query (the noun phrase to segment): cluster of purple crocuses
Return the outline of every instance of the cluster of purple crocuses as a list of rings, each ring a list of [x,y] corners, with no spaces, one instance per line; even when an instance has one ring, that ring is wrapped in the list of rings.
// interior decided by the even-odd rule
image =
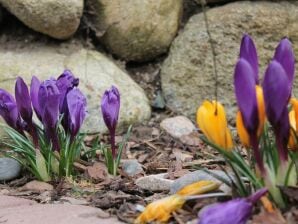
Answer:
[[[295,58],[291,43],[287,38],[282,39],[277,47],[273,58],[267,67],[262,85],[263,93],[260,98],[264,97],[263,103],[257,101],[260,101],[256,95],[256,86],[259,86],[259,79],[258,58],[256,48],[250,36],[244,35],[241,45],[240,52],[240,57],[235,67],[234,82],[237,103],[243,119],[244,126],[248,133],[250,139],[250,143],[254,151],[257,164],[262,174],[265,175],[265,170],[261,156],[258,142],[261,116],[259,108],[265,105],[266,117],[272,126],[276,137],[276,143],[281,164],[286,163],[288,159],[288,151],[287,147],[290,134],[290,130],[289,115],[287,106],[291,97],[291,93],[293,84],[295,67]]]
[[[71,139],[74,139],[78,133],[86,115],[86,107],[87,105],[86,98],[78,88],[79,83],[79,79],[75,78],[70,70],[65,70],[57,79],[51,78],[42,82],[35,76],[33,76],[31,81],[30,90],[22,78],[18,76],[15,86],[15,98],[9,93],[6,90],[0,89],[0,114],[9,126],[13,128],[23,135],[26,131],[31,135],[34,144],[37,149],[39,147],[39,143],[37,126],[33,119],[33,108],[44,129],[45,133],[53,147],[53,149],[59,151],[60,147],[57,132],[57,124],[62,115],[61,123],[66,133],[70,135]]]

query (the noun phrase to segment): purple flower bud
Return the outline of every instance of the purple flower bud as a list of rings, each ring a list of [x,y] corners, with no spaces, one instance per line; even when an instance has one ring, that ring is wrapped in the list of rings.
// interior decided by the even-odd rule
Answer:
[[[26,123],[32,123],[32,117],[33,113],[31,105],[31,100],[28,89],[27,85],[21,77],[18,77],[16,81],[15,90],[15,94],[17,106],[21,116]]]
[[[21,116],[25,122],[27,126],[27,130],[30,134],[32,136],[35,147],[38,147],[38,137],[36,128],[34,125],[32,120],[33,112],[31,104],[31,99],[27,85],[21,77],[18,77],[16,81],[15,90],[15,94],[17,105],[19,111]]]
[[[60,111],[62,111],[63,104],[65,103],[65,98],[68,92],[75,87],[79,85],[79,79],[74,77],[74,76],[70,70],[65,70],[58,78],[56,84],[60,92],[61,96],[61,101],[59,107]]]
[[[31,82],[30,91],[30,95],[32,103],[32,105],[36,114],[40,121],[41,120],[42,120],[41,114],[41,110],[39,104],[38,95],[41,83],[40,83],[39,79],[35,76],[33,76]]]
[[[248,198],[239,198],[222,203],[217,203],[207,207],[204,209],[202,211],[199,215],[200,218],[198,224],[225,224],[229,223],[238,224],[246,224],[252,213],[253,205],[255,203],[265,194],[267,193],[267,189],[262,188],[258,191]]]
[[[277,61],[273,60],[269,65],[265,73],[263,84],[264,97],[265,101],[265,106],[267,117],[273,128],[276,136],[276,140],[279,152],[280,157],[283,161],[287,161],[287,146],[290,128],[287,107],[288,102],[291,95],[291,84],[289,79],[282,65]]]
[[[51,79],[43,82],[40,86],[39,92],[38,95],[39,107],[41,108],[41,112],[42,122],[45,128],[46,133],[51,140],[53,144],[53,146],[55,150],[59,150],[58,137],[57,139],[56,131],[56,127],[59,117],[59,109],[60,97],[60,93],[57,86],[56,85],[56,81],[55,79]]]
[[[23,133],[21,121],[18,109],[14,98],[11,94],[6,91],[2,89],[0,89],[0,114],[8,125],[21,133]]]
[[[68,125],[71,135],[73,139],[77,134],[85,118],[86,114],[86,110],[87,102],[85,97],[81,92],[79,89],[73,89],[68,92],[68,93],[66,97],[67,99],[68,113],[69,123],[69,127]]]
[[[116,87],[112,86],[110,90],[106,90],[102,98],[101,103],[101,108],[103,116],[104,121],[106,125],[109,130],[111,136],[111,140],[112,152],[114,159],[116,155],[115,140],[115,133],[118,120],[120,105],[120,95],[118,90]]]

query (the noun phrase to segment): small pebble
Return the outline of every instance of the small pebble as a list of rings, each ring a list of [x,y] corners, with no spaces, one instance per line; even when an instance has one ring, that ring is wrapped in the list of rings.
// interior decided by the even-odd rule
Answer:
[[[21,169],[21,164],[17,161],[15,159],[3,157],[4,158],[0,158],[0,181],[6,181],[11,180],[16,178],[20,175]]]
[[[134,159],[130,160],[126,160],[122,161],[122,166],[123,172],[129,176],[134,176],[138,174],[143,173],[143,169],[141,164],[136,160]]]
[[[169,191],[170,189],[170,187],[174,181],[173,180],[165,179],[165,176],[168,174],[166,173],[163,174],[151,175],[143,177],[140,178],[135,181],[137,182],[135,182],[137,186],[143,189],[153,191]]]
[[[180,138],[183,136],[191,134],[192,132],[196,130],[195,126],[194,125],[187,117],[183,116],[175,116],[177,117],[168,118],[164,119],[160,124],[160,127],[173,137],[176,138]]]

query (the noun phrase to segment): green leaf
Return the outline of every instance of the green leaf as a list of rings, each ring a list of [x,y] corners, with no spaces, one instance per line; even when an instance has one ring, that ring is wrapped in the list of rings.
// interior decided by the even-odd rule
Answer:
[[[51,178],[48,173],[46,161],[43,156],[38,149],[37,151],[36,149],[36,166],[40,176],[41,180],[46,182],[51,180]]]

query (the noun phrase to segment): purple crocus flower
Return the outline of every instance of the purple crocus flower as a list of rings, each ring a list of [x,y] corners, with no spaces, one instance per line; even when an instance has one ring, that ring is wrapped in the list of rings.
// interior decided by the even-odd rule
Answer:
[[[275,133],[277,146],[279,151],[279,155],[282,161],[287,161],[288,156],[287,149],[287,145],[289,136],[290,128],[288,112],[287,106],[289,99],[291,95],[291,86],[290,81],[286,72],[283,66],[277,61],[273,60],[269,65],[265,73],[263,84],[266,113],[269,121],[273,127]]]
[[[41,109],[39,104],[38,95],[41,83],[37,77],[35,76],[33,76],[31,80],[30,90],[30,94],[32,105],[36,114],[40,121],[42,120]]]
[[[56,81],[55,79],[45,80],[42,84],[41,82],[40,88],[38,94],[38,99],[39,107],[41,110],[41,114],[42,122],[45,128],[46,133],[53,144],[54,150],[59,150],[59,146],[58,139],[56,133],[56,127],[59,117],[59,109],[60,97],[60,93],[57,86],[56,85]]]
[[[22,124],[18,109],[14,98],[11,94],[6,91],[2,89],[0,89],[0,114],[5,121],[8,125],[16,130],[22,134],[23,134],[23,131]]]
[[[243,121],[245,128],[248,133],[250,143],[253,149],[257,164],[260,170],[263,175],[265,174],[265,170],[261,155],[259,148],[258,139],[258,129],[260,124],[258,106],[257,96],[256,91],[256,85],[258,85],[258,59],[256,49],[254,44],[252,40],[249,35],[244,35],[242,39],[240,50],[240,57],[235,67],[234,78],[234,85],[236,98],[237,102]]]
[[[36,128],[33,123],[32,120],[33,113],[31,103],[31,99],[29,93],[28,87],[24,81],[21,77],[18,77],[16,81],[15,88],[15,93],[16,101],[19,112],[21,116],[25,122],[26,123],[28,132],[31,134],[35,147],[39,146],[38,145],[38,138],[36,130]]]
[[[60,100],[60,104],[59,106],[60,112],[63,111],[63,106],[65,102],[64,103],[67,94],[70,90],[79,85],[79,79],[74,77],[74,76],[70,70],[65,70],[58,78],[56,84],[59,90],[61,95]]]
[[[258,191],[249,197],[247,198],[239,198],[222,203],[217,203],[206,208],[202,210],[202,211],[199,215],[200,218],[198,224],[225,224],[229,223],[234,224],[246,224],[252,213],[253,205],[263,196],[267,193],[267,189],[263,188]]]
[[[86,116],[86,110],[87,102],[85,97],[81,92],[79,89],[76,88],[69,91],[66,97],[68,112],[68,122],[68,126],[70,130],[72,140],[75,136],[76,136]]]
[[[106,90],[102,98],[101,103],[101,108],[103,116],[104,121],[106,125],[109,130],[111,139],[112,154],[114,159],[116,156],[115,137],[115,133],[118,120],[120,105],[120,94],[117,88],[113,86],[112,86],[110,90]]]

